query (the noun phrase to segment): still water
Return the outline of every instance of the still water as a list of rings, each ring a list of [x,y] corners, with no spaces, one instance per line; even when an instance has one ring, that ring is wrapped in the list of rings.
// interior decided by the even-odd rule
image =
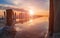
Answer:
[[[20,23],[15,24],[15,27],[17,31],[16,36],[16,38],[46,38],[47,32],[48,34],[48,30],[49,22],[48,17],[38,17],[40,18],[31,19],[28,21],[22,24]]]

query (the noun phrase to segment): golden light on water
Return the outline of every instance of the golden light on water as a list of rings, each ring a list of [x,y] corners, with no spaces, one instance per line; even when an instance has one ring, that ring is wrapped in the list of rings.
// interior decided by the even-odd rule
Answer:
[[[30,19],[28,22],[28,26],[32,26],[34,23],[33,24],[33,19]]]
[[[31,19],[28,21],[31,23],[34,21]]]
[[[19,19],[16,19],[16,21],[19,21]]]

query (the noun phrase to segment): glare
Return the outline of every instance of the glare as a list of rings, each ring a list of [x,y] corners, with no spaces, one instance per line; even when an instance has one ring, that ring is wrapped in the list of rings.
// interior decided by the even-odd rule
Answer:
[[[30,10],[29,11],[30,15],[34,15],[34,11],[32,9]]]

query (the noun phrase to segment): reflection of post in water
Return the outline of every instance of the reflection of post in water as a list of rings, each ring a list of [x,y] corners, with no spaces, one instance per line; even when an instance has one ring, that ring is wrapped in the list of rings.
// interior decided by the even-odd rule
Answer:
[[[14,29],[13,18],[13,14],[14,14],[12,9],[7,9],[6,12],[6,24],[5,28],[7,28],[6,31],[7,37],[8,35],[12,38],[16,37],[15,36],[16,30]],[[8,29],[8,30],[7,31],[7,29]]]

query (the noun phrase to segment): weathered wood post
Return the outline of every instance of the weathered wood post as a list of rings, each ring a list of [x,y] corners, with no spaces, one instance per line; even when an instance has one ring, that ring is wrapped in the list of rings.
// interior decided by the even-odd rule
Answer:
[[[13,15],[14,13],[12,9],[7,9],[6,12],[6,25],[7,27],[5,28],[8,28],[7,33],[8,31],[8,35],[12,38],[14,38],[16,33],[16,29],[15,31],[13,20],[15,19],[13,19]]]
[[[60,0],[54,0],[54,27],[53,31],[54,29],[53,38],[60,38]]]
[[[53,37],[53,33],[54,21],[54,4],[53,0],[50,0],[50,8],[49,19],[49,30],[48,34],[49,34],[48,38],[52,38]]]
[[[15,26],[11,24],[13,24],[13,20],[12,15],[13,17],[13,13],[12,9],[7,9],[6,12],[6,17],[7,21],[6,19],[6,25],[9,26]]]
[[[50,0],[50,16],[49,20],[50,18],[49,25],[49,38],[60,38],[60,0]]]

